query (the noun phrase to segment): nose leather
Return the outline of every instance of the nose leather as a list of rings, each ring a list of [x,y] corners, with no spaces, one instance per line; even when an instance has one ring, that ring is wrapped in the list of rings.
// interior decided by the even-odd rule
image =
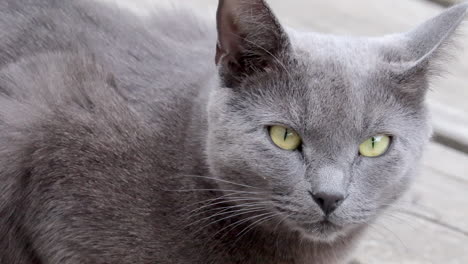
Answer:
[[[310,192],[311,195],[313,199],[326,215],[330,214],[340,205],[344,198],[344,195],[340,193],[334,193],[320,192],[314,193]]]

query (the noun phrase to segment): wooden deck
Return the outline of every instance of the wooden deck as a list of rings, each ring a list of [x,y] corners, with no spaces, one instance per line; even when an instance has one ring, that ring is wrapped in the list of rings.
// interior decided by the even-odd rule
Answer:
[[[433,142],[429,147],[426,153],[420,175],[405,199],[374,224],[355,255],[356,262],[366,264],[377,263],[428,264],[468,264],[468,156],[462,153]],[[290,0],[270,0],[271,5],[282,21],[290,26],[322,32],[349,35],[367,35],[374,36],[408,30],[423,21],[441,12],[443,7],[425,0]],[[468,96],[468,48],[462,52],[456,52],[458,61],[451,64],[449,68],[450,75],[433,83],[432,91],[429,96],[429,103],[432,110],[434,125],[439,141],[468,152]],[[154,5],[173,2],[168,0],[100,0],[116,2],[144,14]],[[181,0],[183,4],[190,4],[209,10],[213,15],[217,0]],[[462,47],[468,47],[468,26],[465,26],[459,39]]]

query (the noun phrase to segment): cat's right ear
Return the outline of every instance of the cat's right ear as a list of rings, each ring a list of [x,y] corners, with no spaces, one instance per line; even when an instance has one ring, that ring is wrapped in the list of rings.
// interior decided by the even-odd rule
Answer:
[[[267,4],[264,0],[219,0],[219,4],[217,14],[217,20],[218,38],[215,61],[219,68],[219,73],[224,86],[230,88],[234,88],[240,85],[245,78],[257,72],[264,71],[275,64],[287,51],[290,47],[289,39],[278,21]]]
[[[426,92],[427,85],[419,85],[422,83],[427,83],[428,78],[439,73],[444,71],[442,66],[446,66],[445,59],[451,57],[452,51],[452,46],[458,29],[462,23],[466,18],[468,11],[468,2],[451,7],[434,18],[428,20],[407,33],[393,36],[390,42],[394,49],[390,49],[391,52],[387,54],[388,59],[395,68],[393,71],[395,79],[405,87],[404,92],[408,94],[415,94],[417,98],[422,98],[421,94]]]

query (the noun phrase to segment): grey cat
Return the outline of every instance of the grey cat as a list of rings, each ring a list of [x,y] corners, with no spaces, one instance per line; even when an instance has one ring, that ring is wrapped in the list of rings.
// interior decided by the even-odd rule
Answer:
[[[0,0],[0,264],[150,263],[165,264],[255,264],[323,264],[344,263],[366,227],[405,192],[417,171],[417,165],[431,134],[424,98],[431,78],[439,73],[452,39],[468,8],[467,3],[456,6],[407,33],[375,38],[349,38],[299,32],[282,27],[263,0],[220,0],[216,26],[184,9],[160,10],[148,18],[141,18],[111,6],[83,0]]]

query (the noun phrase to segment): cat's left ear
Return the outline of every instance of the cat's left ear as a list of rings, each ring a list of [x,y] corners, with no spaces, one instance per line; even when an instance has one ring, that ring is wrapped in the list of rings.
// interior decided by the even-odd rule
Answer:
[[[235,88],[247,77],[257,72],[265,70],[277,62],[283,54],[285,54],[290,47],[290,43],[287,35],[267,4],[264,0],[219,0],[217,16],[218,41],[216,51],[216,63],[219,67],[219,73],[224,86],[231,88]]]
[[[398,48],[398,53],[395,57],[400,65],[400,77],[403,82],[414,80],[420,77],[424,79],[432,74],[438,74],[441,69],[441,63],[448,57],[450,57],[450,48],[457,30],[465,18],[468,10],[468,2],[451,7],[439,15],[429,20],[412,30],[397,37],[396,41]],[[395,62],[393,58],[389,60]]]

